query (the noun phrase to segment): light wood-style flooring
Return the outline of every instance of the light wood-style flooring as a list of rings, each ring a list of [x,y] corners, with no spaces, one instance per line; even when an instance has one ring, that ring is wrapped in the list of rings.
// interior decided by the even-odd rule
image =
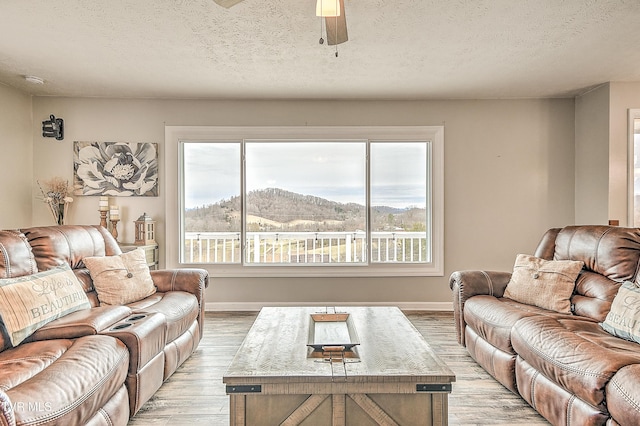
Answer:
[[[205,319],[205,332],[198,349],[142,408],[130,422],[128,426],[159,425],[176,426],[207,425],[216,426],[229,424],[229,399],[226,394],[222,378],[258,312],[207,312]],[[404,312],[409,319],[457,376],[449,400],[449,425],[549,425],[525,401],[502,386],[477,365],[464,348],[457,344],[452,312]]]

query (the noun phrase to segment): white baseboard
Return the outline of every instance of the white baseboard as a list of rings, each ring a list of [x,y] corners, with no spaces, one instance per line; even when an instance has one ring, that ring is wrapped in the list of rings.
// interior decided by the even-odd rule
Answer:
[[[453,306],[452,302],[414,302],[376,303],[367,302],[361,303],[346,303],[342,302],[332,303],[301,303],[297,302],[279,303],[251,302],[205,302],[205,310],[213,312],[232,311],[259,311],[262,307],[273,306],[281,307],[300,306],[317,306],[321,307],[330,306],[396,306],[402,310],[413,311],[453,311]]]

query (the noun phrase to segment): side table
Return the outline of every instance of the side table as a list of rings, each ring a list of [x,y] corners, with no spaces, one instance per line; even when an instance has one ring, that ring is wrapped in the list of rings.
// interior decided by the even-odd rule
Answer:
[[[140,248],[144,249],[146,254],[146,260],[150,270],[157,270],[159,261],[158,248],[158,244],[142,245],[137,245],[130,243],[119,243],[120,248],[123,252],[127,252]]]

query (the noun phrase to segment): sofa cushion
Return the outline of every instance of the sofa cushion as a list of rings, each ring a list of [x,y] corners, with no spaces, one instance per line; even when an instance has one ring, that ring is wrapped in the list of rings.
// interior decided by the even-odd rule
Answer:
[[[21,229],[29,243],[38,266],[38,270],[47,270],[66,263],[70,265],[72,269],[83,268],[82,259],[89,256],[108,256],[121,253],[119,246],[111,234],[104,228],[100,226],[78,225],[62,225],[60,226],[36,227]]]
[[[84,337],[74,340],[64,339],[27,343],[0,353],[0,388],[7,394],[13,405],[17,424],[47,424],[74,425],[84,424],[122,388],[127,374],[129,354],[125,345],[114,337],[97,335]]]
[[[199,313],[199,307],[198,300],[193,294],[181,291],[172,291],[165,293],[158,292],[146,298],[134,303],[128,305],[134,313],[151,313],[158,312],[165,316],[167,324],[166,344],[170,343],[187,331],[196,319]]]
[[[549,311],[544,311],[540,308],[530,305],[523,304],[509,299],[502,298],[498,299],[492,296],[484,295],[480,295],[469,298],[465,304],[464,313],[464,318],[467,326],[474,330],[481,338],[500,350],[511,354],[515,354],[511,342],[511,330],[514,324],[519,320],[525,317],[541,314]]]
[[[571,299],[574,315],[578,315],[583,316],[602,322],[611,308],[612,301],[617,293],[621,283],[615,282],[604,276],[591,271],[583,271],[578,278],[574,294]]]
[[[640,343],[640,289],[633,283],[625,281],[620,288],[612,303],[610,311],[601,325],[604,330],[615,336]]]
[[[601,410],[605,410],[605,386],[622,367],[640,363],[640,352],[637,344],[612,336],[604,331],[596,321],[574,316],[537,316],[520,319],[514,326],[512,333],[512,346],[521,358],[551,381]]]
[[[123,305],[137,301],[151,295],[156,291],[146,259],[146,255],[143,249],[139,248],[132,251],[118,255],[98,257],[87,257],[82,260],[89,270],[92,278],[94,287],[102,304],[115,305]]]
[[[556,238],[554,260],[576,260],[585,262],[585,269],[602,275],[614,281],[632,280],[636,275],[640,257],[640,228],[629,228],[593,225],[594,226],[581,225],[577,226],[567,226],[560,231]]]
[[[504,297],[520,302],[563,313],[571,313],[571,304],[570,300],[574,290],[576,280],[584,265],[583,261],[550,261],[527,255],[519,254],[516,259],[512,276],[504,292]]]
[[[14,278],[0,279],[0,315],[13,346],[17,345],[39,328],[52,321],[73,312],[91,307],[82,286],[67,264],[63,266],[35,274]]]

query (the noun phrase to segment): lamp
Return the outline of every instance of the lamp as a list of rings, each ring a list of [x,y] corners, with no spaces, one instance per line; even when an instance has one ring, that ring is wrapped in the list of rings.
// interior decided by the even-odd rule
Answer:
[[[325,40],[323,36],[323,24],[327,25],[326,26],[327,45],[336,45],[335,56],[338,57],[337,44],[343,43],[348,40],[345,11],[344,4],[344,0],[317,0],[316,7],[316,16],[321,17],[321,23],[319,44],[324,44]]]
[[[316,9],[316,16],[321,17],[335,17],[341,15],[340,10],[340,6],[338,0],[317,0]]]

